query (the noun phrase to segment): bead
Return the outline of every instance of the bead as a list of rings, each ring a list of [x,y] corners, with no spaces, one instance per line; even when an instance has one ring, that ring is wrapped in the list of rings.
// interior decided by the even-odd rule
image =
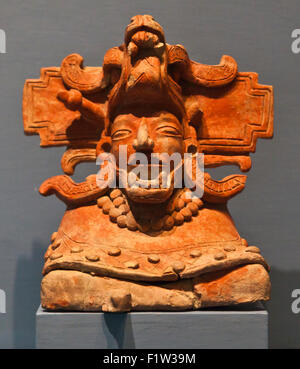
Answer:
[[[123,197],[117,197],[117,198],[113,200],[113,205],[116,207],[118,207],[124,203],[125,201]]]
[[[183,216],[185,221],[190,221],[192,217],[192,212],[186,207],[180,210],[180,214]]]
[[[192,215],[195,216],[197,215],[199,210],[198,211],[198,207],[196,203],[192,202],[191,202],[187,204],[187,208],[191,211]]]
[[[104,214],[108,214],[110,210],[113,206],[112,202],[109,200],[107,200],[102,207],[102,210]]]
[[[130,210],[129,206],[126,204],[122,204],[119,208],[123,215],[124,214],[128,214]]]
[[[196,197],[193,197],[192,200],[192,202],[196,204],[198,207],[199,210],[202,206],[203,208],[204,203],[203,202],[200,198]]]
[[[168,216],[168,215],[163,218],[164,220],[164,228],[165,230],[169,230],[173,228],[175,222],[173,217],[172,216]]]
[[[184,221],[184,217],[183,215],[179,213],[175,213],[173,216],[174,220],[176,226],[182,225]]]
[[[180,211],[185,205],[184,201],[180,198],[176,200],[175,205],[175,209],[176,211]]]
[[[122,195],[122,192],[118,189],[114,189],[110,194],[110,198],[113,200]]]
[[[117,218],[122,214],[120,210],[117,208],[112,207],[109,212],[110,220],[113,222],[117,222]]]
[[[163,219],[159,219],[159,220],[152,224],[152,228],[154,231],[158,231],[162,229],[164,225],[164,223]]]
[[[99,208],[102,208],[104,204],[108,201],[110,201],[109,197],[108,196],[104,196],[99,198],[98,197],[97,204]]]
[[[121,215],[117,217],[117,223],[120,228],[125,228],[127,224],[127,219],[125,215]]]
[[[137,230],[138,226],[136,221],[131,212],[129,212],[126,216],[126,220],[127,228],[132,231],[133,231]]]

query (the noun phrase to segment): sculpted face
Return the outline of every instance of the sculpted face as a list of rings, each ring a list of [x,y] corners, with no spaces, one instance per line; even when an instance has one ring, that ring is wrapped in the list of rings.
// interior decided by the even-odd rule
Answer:
[[[127,159],[133,154],[135,155],[141,153],[145,155],[148,163],[146,166],[138,161],[134,163],[130,162],[127,167],[128,183],[125,190],[130,199],[137,202],[163,202],[171,196],[174,186],[173,179],[169,188],[163,188],[162,183],[162,166],[157,163],[151,165],[151,154],[168,154],[166,158],[176,153],[182,157],[184,153],[184,139],[183,128],[176,116],[166,111],[151,112],[151,114],[140,111],[137,109],[134,111],[121,113],[115,118],[111,127],[112,151],[116,159],[118,169],[120,166],[119,154],[121,150],[121,145],[126,145]],[[132,172],[138,165],[141,169],[142,164],[148,178],[140,178],[144,184],[142,187],[131,186]],[[157,178],[150,177],[151,171],[156,164]],[[171,171],[174,169],[171,162]]]

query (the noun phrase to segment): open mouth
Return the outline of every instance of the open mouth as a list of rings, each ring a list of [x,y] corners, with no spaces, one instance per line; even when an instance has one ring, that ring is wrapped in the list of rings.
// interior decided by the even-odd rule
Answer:
[[[151,165],[128,166],[127,171],[120,169],[118,170],[119,174],[119,178],[123,185],[127,188],[137,189],[137,188],[149,190],[152,189],[166,189],[171,187],[173,176],[173,169],[169,170],[161,165],[155,165],[151,164]]]
[[[127,178],[129,187],[135,188],[139,187],[147,189],[154,188],[169,188],[171,184],[171,175],[167,171],[163,170],[161,166],[149,166],[142,168],[136,174],[133,169],[128,173]]]
[[[140,26],[137,26],[127,31],[125,41],[127,45],[133,40],[134,36],[139,33],[142,32],[146,33],[150,35],[150,34],[157,37],[154,37],[157,39],[157,43],[160,42],[164,43],[164,37],[162,33],[159,29],[155,29],[151,27],[144,25]]]

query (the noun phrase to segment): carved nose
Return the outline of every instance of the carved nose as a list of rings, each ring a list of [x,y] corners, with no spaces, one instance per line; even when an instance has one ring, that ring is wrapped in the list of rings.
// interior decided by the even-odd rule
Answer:
[[[150,137],[149,138],[147,125],[145,121],[142,121],[139,127],[137,134],[137,138],[134,140],[133,145],[134,149],[137,151],[152,151],[154,144],[153,140]]]

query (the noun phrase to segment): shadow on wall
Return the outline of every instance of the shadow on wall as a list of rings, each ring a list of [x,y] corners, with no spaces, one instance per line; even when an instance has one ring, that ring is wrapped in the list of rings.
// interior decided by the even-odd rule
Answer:
[[[14,348],[35,348],[35,332],[36,312],[40,303],[40,282],[42,277],[41,273],[43,262],[43,256],[45,252],[45,244],[38,240],[33,240],[32,254],[31,258],[24,257],[20,257],[17,262],[14,293],[13,310],[13,321],[14,343]]]
[[[131,319],[130,314],[124,313],[105,313],[104,316],[104,325],[103,323],[105,335],[107,339],[108,348],[123,349],[135,349],[134,335],[133,335]]]
[[[300,271],[281,271],[275,268],[271,270],[271,280],[272,284],[271,299],[267,304],[267,306],[269,313],[269,348],[300,348],[300,339],[299,335],[300,327],[300,312],[297,314],[293,313],[291,306],[295,298],[292,297],[292,291],[296,289],[300,289]],[[300,309],[300,302],[298,306]]]

